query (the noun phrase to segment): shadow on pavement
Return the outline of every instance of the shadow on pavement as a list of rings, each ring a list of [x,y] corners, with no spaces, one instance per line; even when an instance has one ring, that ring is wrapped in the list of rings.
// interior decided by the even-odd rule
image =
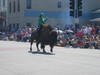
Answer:
[[[30,53],[34,54],[38,54],[49,55],[56,55],[53,53],[49,52],[43,53],[45,52],[33,51],[27,51]]]

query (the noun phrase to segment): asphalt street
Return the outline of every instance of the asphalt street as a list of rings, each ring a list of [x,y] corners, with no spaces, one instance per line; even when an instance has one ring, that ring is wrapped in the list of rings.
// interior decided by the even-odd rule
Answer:
[[[49,51],[50,47],[48,46],[46,46],[46,52],[48,53],[44,53],[43,54],[42,49],[39,53],[36,48],[35,43],[33,45],[33,51],[31,52],[29,52],[29,46],[30,46],[29,42],[25,42],[7,41],[0,41],[0,75],[100,75],[100,50],[90,49],[85,49],[73,48],[59,47],[55,46],[53,50],[55,51],[52,53]]]

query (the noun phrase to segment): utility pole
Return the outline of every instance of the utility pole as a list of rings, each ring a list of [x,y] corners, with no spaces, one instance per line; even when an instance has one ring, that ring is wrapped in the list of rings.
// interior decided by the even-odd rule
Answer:
[[[77,33],[77,29],[79,28],[79,17],[82,16],[82,0],[70,0],[70,16],[74,17],[75,27],[75,33]]]
[[[78,0],[75,0],[75,4],[74,8],[75,6],[74,15],[75,13],[74,17],[75,27],[75,33],[77,33],[77,29],[79,28],[79,22],[78,11],[77,7],[78,3],[77,4]]]

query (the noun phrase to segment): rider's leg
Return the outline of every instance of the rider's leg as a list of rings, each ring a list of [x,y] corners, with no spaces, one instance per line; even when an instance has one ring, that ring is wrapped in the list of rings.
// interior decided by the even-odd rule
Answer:
[[[38,29],[38,38],[40,36],[41,32],[42,28],[43,30],[43,25],[40,25]]]

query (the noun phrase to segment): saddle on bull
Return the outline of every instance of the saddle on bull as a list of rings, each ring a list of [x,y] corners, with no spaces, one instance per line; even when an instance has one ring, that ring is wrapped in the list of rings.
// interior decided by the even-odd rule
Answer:
[[[32,51],[32,45],[35,40],[36,42],[36,46],[38,51],[40,51],[38,46],[40,42],[41,46],[41,49],[43,49],[43,52],[47,52],[45,50],[45,45],[49,45],[50,47],[50,51],[53,52],[53,48],[57,41],[57,32],[53,31],[52,27],[48,24],[44,24],[46,25],[43,25],[43,27],[39,36],[38,38],[37,33],[38,32],[34,31],[32,32],[30,42],[30,51]]]

